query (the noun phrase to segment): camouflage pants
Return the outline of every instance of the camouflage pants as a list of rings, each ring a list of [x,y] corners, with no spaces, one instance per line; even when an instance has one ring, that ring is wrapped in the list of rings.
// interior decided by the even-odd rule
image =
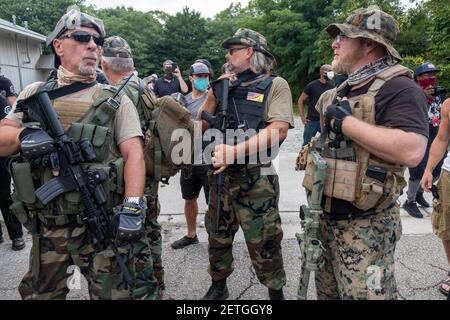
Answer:
[[[158,182],[154,182],[152,178],[147,178],[146,188],[147,206],[148,207],[145,225],[146,235],[149,242],[149,246],[151,253],[153,264],[154,276],[156,279],[158,288],[157,299],[162,299],[165,290],[164,275],[164,269],[162,263],[162,243],[161,226],[158,222],[158,218],[160,213],[160,205],[158,197]]]
[[[127,286],[122,273],[111,250],[107,250],[96,254],[89,242],[89,238],[84,226],[76,223],[71,223],[64,226],[50,228],[42,224],[39,238],[33,236],[33,245],[30,256],[30,263],[29,270],[24,277],[19,286],[19,292],[23,300],[36,300],[65,299],[69,292],[68,281],[74,270],[73,265],[87,278],[90,297],[95,300],[104,299],[122,300],[137,299],[155,299],[156,281],[154,280],[150,254],[148,250],[148,241],[144,238],[129,245],[118,248],[119,252],[135,283],[135,287],[131,291]]]
[[[225,175],[225,182],[222,189],[221,208],[221,218],[219,224],[219,234],[215,232],[216,224],[215,220],[217,199],[216,194],[216,180],[209,171],[210,195],[209,209],[205,217],[205,224],[209,237],[209,273],[214,281],[227,278],[233,271],[233,263],[232,246],[234,237],[240,226],[242,227],[249,254],[254,268],[259,281],[267,287],[273,289],[280,289],[286,284],[286,277],[283,265],[281,246],[281,242],[283,235],[278,208],[279,192],[278,176],[265,176],[258,174],[252,174],[232,173]]]
[[[401,235],[401,223],[399,209],[397,205],[395,207],[377,215],[364,219],[357,219],[337,221],[323,218],[320,225],[319,237],[325,248],[324,258],[325,262],[323,268],[316,272],[316,284],[318,299],[398,299],[398,293],[394,273],[394,256],[396,245]]]

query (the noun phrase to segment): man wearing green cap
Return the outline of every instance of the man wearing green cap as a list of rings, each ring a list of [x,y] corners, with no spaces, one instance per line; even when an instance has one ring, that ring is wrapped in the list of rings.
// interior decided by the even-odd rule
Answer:
[[[145,83],[136,74],[132,75],[134,71],[134,63],[131,48],[125,39],[117,36],[106,38],[103,46],[102,63],[102,68],[108,81],[115,86],[120,86],[131,76],[131,77],[124,89],[124,93],[130,98],[136,108],[141,120],[141,128],[144,133],[148,125],[145,121],[143,105],[140,95],[145,90]],[[160,206],[158,198],[158,193],[159,183],[151,176],[147,176],[145,194],[147,201],[147,208],[145,224],[146,235],[148,239],[151,253],[151,259],[147,262],[150,266],[153,262],[153,273],[158,285],[157,299],[162,299],[165,290],[164,277],[164,271],[161,258],[162,252],[162,245],[161,226],[157,221],[160,211]]]
[[[343,24],[331,24],[325,29],[334,39],[332,46],[334,52],[333,71],[340,74],[348,74],[348,80],[330,93],[332,97],[322,101],[333,101],[331,105],[316,107],[325,111],[325,125],[322,138],[312,147],[319,151],[328,165],[322,205],[324,213],[321,218],[319,236],[325,249],[323,266],[315,273],[318,299],[396,299],[398,295],[394,272],[394,256],[396,245],[401,235],[401,222],[397,200],[406,184],[403,176],[406,167],[414,167],[420,162],[425,151],[428,135],[425,95],[413,81],[412,71],[400,65],[401,57],[393,45],[399,30],[397,23],[393,17],[376,8],[366,8],[354,11]],[[307,165],[304,183],[306,189],[311,190],[310,170]]]
[[[18,218],[32,234],[33,240],[29,270],[18,288],[23,299],[65,299],[69,289],[78,289],[80,271],[88,280],[90,298],[95,299],[153,299],[156,285],[151,276],[152,269],[139,262],[148,260],[145,256],[148,245],[143,237],[145,165],[141,142],[142,134],[138,115],[131,101],[120,93],[114,104],[110,99],[116,91],[111,88],[98,84],[95,80],[105,34],[103,22],[72,7],[59,21],[47,40],[55,54],[55,65],[58,69],[57,80],[41,83],[35,83],[25,88],[18,98],[18,103],[27,104],[26,98],[30,98],[39,90],[46,90],[67,136],[71,138],[71,149],[75,152],[79,149],[86,151],[76,154],[77,163],[81,162],[85,172],[89,179],[101,179],[103,188],[96,184],[94,202],[109,214],[110,225],[103,226],[117,248],[121,259],[113,252],[110,242],[99,241],[102,237],[86,227],[88,209],[84,207],[86,196],[82,203],[79,191],[67,179],[67,167],[61,161],[60,147],[53,149],[54,140],[30,115],[16,112],[17,103],[0,125],[0,155],[5,156],[20,153],[11,164],[10,168],[15,186],[13,210]],[[66,181],[68,185],[61,184],[61,190],[45,202],[37,190],[47,190],[47,186],[54,181]],[[74,174],[68,176],[88,184],[88,179],[79,180],[84,174]],[[119,267],[118,258],[125,264]],[[68,159],[67,153],[62,159]],[[133,249],[133,258],[129,257]]]
[[[263,165],[259,154],[268,152],[268,148],[276,149],[286,137],[288,129],[294,126],[292,110],[292,96],[289,86],[283,78],[273,75],[274,56],[268,51],[267,40],[260,34],[250,29],[239,29],[234,36],[224,41],[222,46],[228,50],[226,55],[228,74],[224,75],[224,81],[229,81],[227,129],[236,133],[238,130],[255,133],[239,144],[232,137],[227,143],[215,146],[211,161],[215,170],[209,172],[210,194],[209,208],[205,218],[205,223],[209,236],[209,272],[212,278],[212,284],[203,299],[210,300],[226,299],[229,295],[226,282],[233,270],[232,242],[240,225],[243,230],[251,260],[259,281],[269,289],[269,298],[275,300],[284,299],[282,288],[286,282],[281,249],[281,242],[283,235],[278,207],[279,191],[278,175],[274,172],[266,169],[270,162]],[[204,119],[205,110],[210,114],[217,114],[217,102],[223,98],[219,90],[215,89],[209,91],[207,100],[201,111]],[[221,198],[217,200],[215,176],[224,172],[221,193]],[[216,209],[218,201],[220,205],[220,215],[217,222]]]

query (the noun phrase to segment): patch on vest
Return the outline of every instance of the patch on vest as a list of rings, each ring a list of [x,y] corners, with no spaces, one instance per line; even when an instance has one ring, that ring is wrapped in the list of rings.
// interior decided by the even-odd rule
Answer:
[[[250,101],[262,103],[264,102],[264,97],[266,96],[262,93],[250,92],[248,92],[247,99],[247,101]]]

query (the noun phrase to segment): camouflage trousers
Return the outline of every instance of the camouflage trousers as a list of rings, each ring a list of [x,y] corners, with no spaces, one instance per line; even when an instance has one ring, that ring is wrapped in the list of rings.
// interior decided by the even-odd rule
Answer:
[[[164,275],[164,270],[162,262],[162,243],[161,226],[158,222],[158,218],[160,213],[160,205],[158,197],[158,182],[154,182],[152,178],[148,177],[146,183],[146,190],[145,192],[147,200],[147,214],[145,224],[145,228],[146,236],[149,242],[149,246],[151,253],[153,263],[154,277],[156,278],[158,291],[157,292],[157,298],[158,300],[162,299],[165,290]]]
[[[119,267],[116,258],[110,249],[96,254],[89,242],[89,237],[84,226],[74,222],[61,227],[49,227],[42,223],[39,237],[33,236],[33,245],[30,256],[29,270],[24,277],[19,286],[19,292],[23,300],[38,300],[65,299],[69,291],[70,283],[74,286],[70,289],[80,289],[74,277],[79,276],[78,272],[84,275],[87,279],[90,298],[94,300],[106,300],[155,299],[156,281],[153,277],[153,270],[150,253],[148,249],[149,244],[145,236],[140,240],[124,246],[119,247],[120,255],[128,269],[135,284],[134,288],[129,288]]]
[[[385,299],[389,300],[399,298],[394,273],[394,257],[396,245],[401,235],[401,222],[398,204],[396,206],[379,214],[363,219],[356,219],[335,221],[322,217],[319,233],[319,237],[325,249],[324,258],[325,265],[317,272],[315,277],[318,299]]]
[[[219,232],[216,234],[216,204],[218,200],[216,193],[216,180],[211,171],[208,173],[210,186],[210,197],[209,208],[205,217],[205,224],[209,237],[209,245],[208,249],[210,266],[208,271],[214,281],[227,278],[233,271],[233,263],[232,246],[234,237],[240,226],[242,227],[250,257],[257,276],[260,282],[269,288],[279,290],[286,284],[286,277],[283,265],[281,246],[283,234],[278,208],[279,190],[278,176],[265,176],[258,174],[247,174],[231,172],[226,174],[221,196],[221,215],[219,223]]]

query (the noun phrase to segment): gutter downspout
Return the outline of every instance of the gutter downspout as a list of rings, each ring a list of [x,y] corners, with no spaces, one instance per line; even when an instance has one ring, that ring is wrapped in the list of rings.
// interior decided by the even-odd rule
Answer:
[[[19,77],[20,85],[20,90],[19,92],[23,90],[23,82],[22,75],[21,64],[19,52],[18,35],[16,34],[15,33],[16,50],[17,64]]]

